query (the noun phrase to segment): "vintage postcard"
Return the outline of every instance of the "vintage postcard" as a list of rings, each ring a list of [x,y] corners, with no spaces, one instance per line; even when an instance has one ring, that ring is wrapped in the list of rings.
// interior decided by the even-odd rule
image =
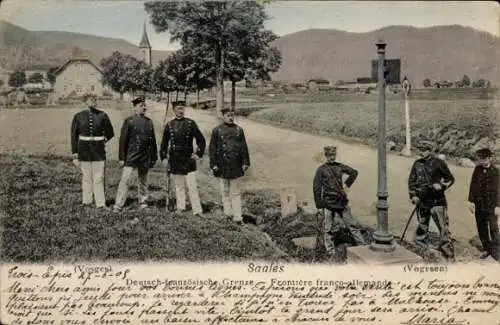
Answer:
[[[228,324],[313,324],[500,325],[500,240],[498,219],[500,212],[500,95],[500,9],[495,1],[108,1],[4,0],[0,12],[0,323],[9,325]]]

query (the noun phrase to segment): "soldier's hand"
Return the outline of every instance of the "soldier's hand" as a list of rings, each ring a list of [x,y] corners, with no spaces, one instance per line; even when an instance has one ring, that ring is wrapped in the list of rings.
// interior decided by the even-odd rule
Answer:
[[[74,158],[73,161],[72,161],[75,166],[78,167],[80,166],[79,160]]]
[[[191,156],[192,159],[196,160],[196,161],[200,159],[200,158],[197,154],[193,153]]]
[[[125,166],[124,165],[124,161],[119,161],[120,168],[121,167]]]
[[[243,165],[242,168],[245,173],[248,169],[250,167],[247,165]]]
[[[411,198],[411,200],[412,204],[416,205],[419,204],[420,200],[417,196],[415,196]]]
[[[211,169],[215,172],[217,172],[219,170],[218,166],[215,166]]]
[[[438,183],[435,183],[432,185],[435,190],[440,190],[442,189],[442,185]]]
[[[468,202],[468,208],[471,213],[475,213],[475,204],[471,202]],[[495,211],[496,213],[496,208]]]

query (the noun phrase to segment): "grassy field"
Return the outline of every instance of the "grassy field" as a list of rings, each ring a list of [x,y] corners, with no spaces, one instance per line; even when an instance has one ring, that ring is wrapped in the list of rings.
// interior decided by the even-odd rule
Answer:
[[[248,224],[240,228],[228,223],[222,218],[217,180],[209,172],[208,159],[203,159],[199,169],[198,178],[200,193],[207,219],[199,220],[190,214],[176,215],[164,213],[163,177],[161,167],[155,167],[150,176],[152,194],[151,209],[140,213],[136,209],[135,188],[131,188],[131,198],[128,202],[130,208],[120,215],[80,207],[80,173],[70,162],[69,128],[72,117],[79,109],[56,109],[0,110],[0,169],[0,194],[2,238],[1,259],[9,261],[30,261],[35,262],[120,259],[149,260],[218,261],[258,259],[273,261],[281,259],[303,261],[310,261],[314,258],[312,252],[298,252],[291,242],[292,238],[316,234],[316,221],[314,216],[301,213],[296,216],[284,219],[279,219],[279,198],[273,191],[244,191],[243,205],[245,214],[257,216],[262,222],[259,226]],[[120,170],[117,164],[117,144],[121,123],[132,111],[126,108],[121,110],[107,110],[117,134],[108,147],[108,162],[106,170],[106,195],[108,204],[112,204],[120,176]],[[457,244],[457,254],[466,259],[470,255],[471,248],[463,241]],[[156,123],[156,133],[159,140],[162,130],[161,125]],[[137,216],[141,221],[134,226],[128,222]],[[367,236],[372,231],[366,227]],[[163,116],[162,111],[154,114]]]
[[[249,118],[262,122],[280,126],[303,132],[328,136],[355,139],[367,143],[374,143],[377,137],[378,119],[378,111],[377,102],[357,101],[347,101],[349,102],[275,104],[251,114]],[[493,109],[493,100],[416,100],[411,102],[411,124],[412,134],[415,139],[422,134],[427,134],[436,128],[449,127],[459,131],[463,131],[465,137],[487,137],[493,135],[497,116]],[[386,127],[388,139],[404,144],[405,124],[404,101],[387,101],[387,122]]]

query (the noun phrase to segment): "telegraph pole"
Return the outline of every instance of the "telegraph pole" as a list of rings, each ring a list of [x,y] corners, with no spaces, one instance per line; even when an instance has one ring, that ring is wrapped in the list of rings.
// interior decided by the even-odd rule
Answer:
[[[403,153],[404,156],[411,156],[411,140],[410,119],[410,92],[411,86],[406,76],[405,77],[402,83],[402,87],[404,91],[405,99],[405,112],[406,134],[406,145],[402,153]]]
[[[386,135],[386,122],[385,77],[385,53],[386,43],[380,39],[376,44],[378,57],[378,64],[377,77],[379,96],[378,146],[378,190],[377,194],[378,198],[377,207],[377,221],[378,225],[376,230],[373,235],[374,240],[370,246],[372,250],[388,252],[395,250],[395,246],[392,234],[388,232],[388,204],[387,199],[388,195],[387,188]]]

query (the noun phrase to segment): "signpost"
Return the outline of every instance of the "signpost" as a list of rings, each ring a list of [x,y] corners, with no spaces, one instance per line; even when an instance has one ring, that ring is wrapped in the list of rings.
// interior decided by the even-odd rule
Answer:
[[[380,40],[376,44],[377,48],[378,60],[377,77],[379,97],[378,146],[378,190],[377,194],[378,198],[377,207],[377,221],[378,225],[376,230],[373,235],[373,241],[370,247],[373,250],[377,251],[390,252],[395,250],[395,245],[392,234],[388,232],[388,204],[387,200],[388,194],[387,189],[386,136],[386,132],[385,91],[386,81],[384,77],[385,73],[385,53],[386,43]]]
[[[406,145],[402,153],[405,156],[411,156],[411,141],[410,120],[410,100],[409,96],[410,96],[411,85],[409,81],[405,75],[403,82],[402,83],[402,87],[404,91],[405,97],[405,111],[406,133]]]

